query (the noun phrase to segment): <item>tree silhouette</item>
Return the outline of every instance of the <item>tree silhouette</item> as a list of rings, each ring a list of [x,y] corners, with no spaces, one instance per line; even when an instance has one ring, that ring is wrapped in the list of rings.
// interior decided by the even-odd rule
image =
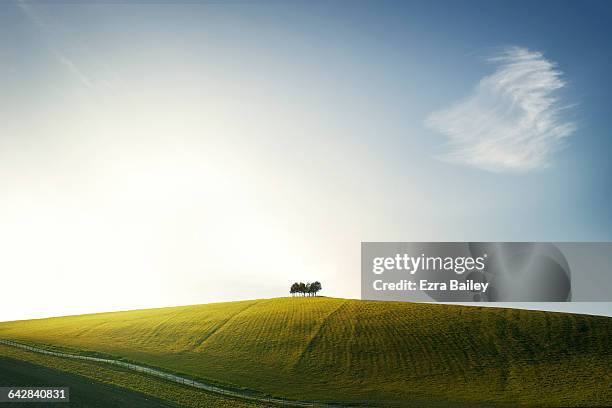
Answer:
[[[294,283],[291,285],[290,292],[292,296],[295,296],[299,291],[299,285],[298,283]]]
[[[299,282],[298,285],[298,291],[303,295],[301,296],[305,296],[306,292],[307,292],[306,288],[306,284],[302,283],[304,282]]]
[[[318,281],[316,281],[310,284],[310,290],[313,295],[313,296],[317,296],[317,293],[322,290],[322,286],[320,282]]]
[[[291,285],[290,290],[290,295],[295,296],[300,293],[303,297],[308,296],[317,296],[317,293],[322,290],[322,284],[318,281],[314,281],[316,282],[310,283],[296,282]]]

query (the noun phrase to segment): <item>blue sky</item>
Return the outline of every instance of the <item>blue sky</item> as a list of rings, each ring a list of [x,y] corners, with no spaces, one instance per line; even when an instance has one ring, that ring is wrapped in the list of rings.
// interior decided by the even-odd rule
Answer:
[[[327,296],[359,297],[359,250],[361,241],[612,241],[610,134],[609,98],[612,57],[609,2],[516,1],[330,2],[150,2],[74,4],[14,1],[0,4],[0,167],[0,242],[6,250],[0,268],[13,274],[15,289],[35,278],[44,286],[34,303],[16,289],[12,303],[18,305],[0,319],[59,314],[282,295],[293,280],[321,280]],[[610,305],[565,306],[604,314]],[[95,280],[101,293],[84,293],[82,286]],[[103,290],[115,290],[116,296],[109,300]]]

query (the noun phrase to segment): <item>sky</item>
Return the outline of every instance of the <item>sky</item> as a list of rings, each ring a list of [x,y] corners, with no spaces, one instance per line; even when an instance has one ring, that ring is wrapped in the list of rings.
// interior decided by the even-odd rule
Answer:
[[[294,281],[322,281],[324,296],[359,298],[361,241],[612,241],[612,159],[612,117],[609,113],[612,64],[612,3],[605,1],[376,1],[78,2],[10,1],[0,2],[0,270],[3,275],[0,320],[282,296]],[[610,315],[611,303],[521,306]]]

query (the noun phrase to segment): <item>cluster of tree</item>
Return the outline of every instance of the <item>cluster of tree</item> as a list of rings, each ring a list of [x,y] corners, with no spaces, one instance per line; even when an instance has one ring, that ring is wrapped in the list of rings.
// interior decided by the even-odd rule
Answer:
[[[300,295],[305,296],[317,296],[317,293],[322,290],[322,286],[320,282],[316,281],[312,283],[295,282],[291,285],[290,292],[292,296]]]

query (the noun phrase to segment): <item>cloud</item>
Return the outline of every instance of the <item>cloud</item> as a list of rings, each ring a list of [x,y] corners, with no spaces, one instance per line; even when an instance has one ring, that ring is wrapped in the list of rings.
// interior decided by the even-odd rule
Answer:
[[[92,89],[94,86],[90,78],[86,76],[76,64],[71,60],[61,53],[56,50],[52,50],[53,53],[58,61],[66,67],[82,84]]]
[[[494,73],[483,78],[468,97],[443,110],[430,114],[425,123],[428,127],[448,137],[447,152],[437,157],[444,161],[471,166],[493,172],[524,172],[549,166],[552,154],[563,146],[563,141],[576,130],[575,124],[562,118],[561,114],[564,108],[555,94],[566,85],[555,63],[548,60],[541,53],[518,47],[510,47],[487,60],[497,66]]]
[[[59,47],[51,45],[50,37],[53,37],[53,32],[32,6],[24,0],[16,0],[16,5],[23,13],[45,37],[47,44],[47,48],[60,64],[61,64],[70,72],[85,86],[89,88],[93,88],[93,82],[67,54],[64,50]]]

